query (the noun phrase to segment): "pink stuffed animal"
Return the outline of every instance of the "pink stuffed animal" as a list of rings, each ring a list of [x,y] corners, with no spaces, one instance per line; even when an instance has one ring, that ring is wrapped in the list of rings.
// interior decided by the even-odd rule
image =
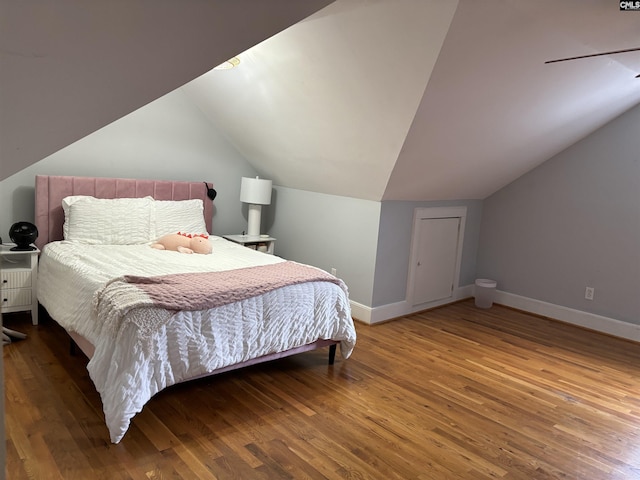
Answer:
[[[212,246],[207,235],[200,234],[198,235],[193,235],[179,232],[176,234],[169,234],[162,237],[150,246],[156,249],[177,251],[181,253],[194,254],[192,253],[209,254],[212,252]]]

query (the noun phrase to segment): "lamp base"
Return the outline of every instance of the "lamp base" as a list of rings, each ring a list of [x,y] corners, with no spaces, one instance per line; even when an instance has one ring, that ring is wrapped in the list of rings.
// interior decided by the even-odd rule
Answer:
[[[261,211],[263,205],[255,204],[249,204],[248,213],[248,227],[247,234],[251,236],[256,236],[260,235]]]

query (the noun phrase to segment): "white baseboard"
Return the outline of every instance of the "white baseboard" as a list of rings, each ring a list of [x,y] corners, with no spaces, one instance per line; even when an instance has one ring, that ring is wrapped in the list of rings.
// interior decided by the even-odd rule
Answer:
[[[497,303],[514,308],[558,320],[592,330],[623,338],[637,342],[640,342],[640,325],[630,323],[562,306],[549,303],[534,299],[496,290],[494,300]]]
[[[610,335],[634,341],[640,343],[640,325],[630,323],[534,299],[496,290],[493,302],[531,313],[547,317]],[[351,301],[352,316],[358,320],[371,325],[420,311],[454,302],[466,298],[473,297],[474,285],[468,285],[457,289],[452,297],[434,302],[413,306],[404,301],[373,308]]]
[[[371,307],[368,307],[352,300],[350,300],[351,312],[352,317],[364,323],[371,324]]]
[[[412,306],[406,301],[389,304],[373,308],[351,301],[352,316],[358,320],[371,325],[417,312],[455,302],[459,300],[473,296],[473,285],[468,285],[455,290],[452,296],[444,299]]]

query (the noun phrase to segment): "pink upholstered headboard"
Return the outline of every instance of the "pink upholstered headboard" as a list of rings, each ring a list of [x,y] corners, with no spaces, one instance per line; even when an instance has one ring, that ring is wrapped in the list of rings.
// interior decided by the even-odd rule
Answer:
[[[150,196],[158,200],[177,200],[202,199],[204,204],[204,216],[208,232],[212,231],[213,202],[207,197],[207,188],[204,182],[169,181],[90,177],[60,176],[36,176],[35,191],[35,223],[38,229],[39,235],[35,243],[40,249],[49,242],[63,239],[63,233],[64,213],[62,207],[62,198],[71,195],[89,195],[98,198],[136,198]]]

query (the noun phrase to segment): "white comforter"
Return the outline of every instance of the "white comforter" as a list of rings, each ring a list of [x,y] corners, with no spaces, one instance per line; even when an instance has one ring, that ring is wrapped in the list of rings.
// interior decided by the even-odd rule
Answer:
[[[133,417],[152,396],[166,387],[220,368],[271,353],[283,351],[322,339],[340,340],[342,357],[348,358],[355,344],[356,335],[351,317],[348,297],[339,286],[326,282],[314,282],[289,286],[255,297],[205,311],[179,312],[150,336],[138,334],[135,323],[127,322],[113,340],[112,334],[104,331],[93,307],[94,296],[109,280],[122,275],[150,276],[182,272],[218,271],[281,262],[282,258],[263,254],[216,237],[211,237],[213,248],[212,255],[190,255],[151,249],[148,245],[120,246],[94,246],[55,241],[45,247],[40,259],[38,299],[51,315],[67,330],[76,332],[88,339],[97,348],[88,365],[89,373],[102,399],[105,418],[112,442],[117,443],[122,439]]]

